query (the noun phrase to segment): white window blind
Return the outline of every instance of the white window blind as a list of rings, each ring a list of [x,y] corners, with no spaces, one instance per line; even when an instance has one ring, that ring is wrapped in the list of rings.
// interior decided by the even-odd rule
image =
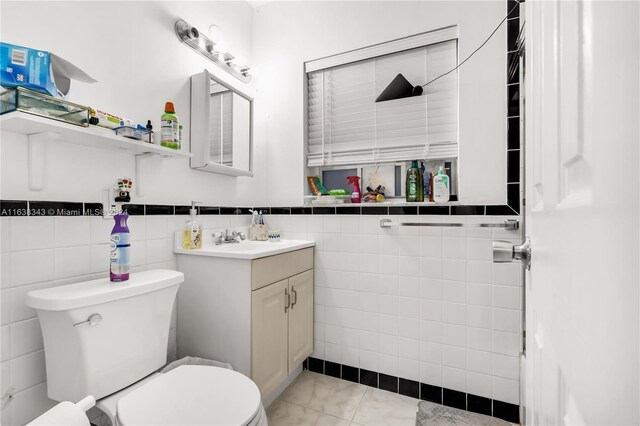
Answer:
[[[432,79],[454,68],[457,64],[457,39],[341,65],[308,72],[308,166],[317,166],[365,164],[427,158],[434,159],[457,157],[458,97],[458,79],[455,71],[427,86],[424,95],[376,103],[375,99],[400,72],[413,85],[423,85]]]
[[[211,161],[221,164],[231,166],[233,165],[233,127],[232,123],[233,101],[233,93],[229,91],[214,93],[210,95],[210,112],[211,116],[209,133],[210,137],[210,155]]]

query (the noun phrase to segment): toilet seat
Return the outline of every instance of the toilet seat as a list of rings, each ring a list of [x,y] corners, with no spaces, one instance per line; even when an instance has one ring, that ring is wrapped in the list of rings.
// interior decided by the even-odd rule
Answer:
[[[241,373],[218,367],[195,365],[183,365],[157,377],[118,400],[117,407],[118,424],[125,426],[144,425],[247,425],[261,412],[261,400],[259,391],[255,383]]]

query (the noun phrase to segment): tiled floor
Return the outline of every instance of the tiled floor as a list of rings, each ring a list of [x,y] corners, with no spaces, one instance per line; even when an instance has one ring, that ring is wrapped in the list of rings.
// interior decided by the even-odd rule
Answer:
[[[297,380],[272,404],[267,413],[270,426],[345,425],[378,425],[411,426],[415,425],[416,409],[419,400],[335,378],[307,371],[303,371]]]

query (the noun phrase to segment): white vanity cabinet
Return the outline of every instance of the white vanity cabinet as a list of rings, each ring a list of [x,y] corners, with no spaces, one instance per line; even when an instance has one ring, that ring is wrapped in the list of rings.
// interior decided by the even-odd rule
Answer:
[[[231,363],[235,369],[252,378],[259,388],[264,399],[283,386],[289,377],[313,351],[313,248],[308,245],[304,248],[253,259],[243,259],[207,255],[206,250],[190,253],[178,252],[178,269],[185,274],[185,280],[178,293],[177,302],[177,329],[178,357],[193,356]]]

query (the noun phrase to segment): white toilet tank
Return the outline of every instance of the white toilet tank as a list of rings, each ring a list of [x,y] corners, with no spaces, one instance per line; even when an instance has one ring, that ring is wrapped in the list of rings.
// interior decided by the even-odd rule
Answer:
[[[55,401],[77,401],[90,394],[98,399],[122,389],[150,374],[165,364],[171,315],[178,288],[185,278],[181,272],[169,270],[153,270],[131,274],[128,282],[112,283],[106,278],[29,292],[25,303],[37,311],[43,334],[46,363],[48,396]],[[94,326],[87,321],[91,316],[94,320]]]

